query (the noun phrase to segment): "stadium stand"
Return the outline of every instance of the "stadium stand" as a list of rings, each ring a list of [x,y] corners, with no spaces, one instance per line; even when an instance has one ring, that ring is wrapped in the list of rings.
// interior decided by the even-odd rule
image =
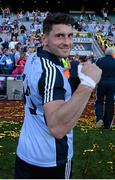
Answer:
[[[0,99],[5,98],[9,100],[13,99],[17,99],[21,100],[23,98],[22,75],[23,70],[26,58],[32,53],[35,52],[37,47],[41,46],[41,42],[40,38],[42,34],[42,23],[44,19],[48,12],[39,12],[35,11],[22,13],[22,11],[17,14],[13,14],[5,17],[0,16],[0,64],[2,64],[1,60],[6,50],[8,47],[11,55],[14,59],[14,66],[10,72],[3,74],[4,72],[3,66],[0,66],[1,67],[0,72]],[[70,12],[75,18],[73,45],[74,44],[70,54],[71,58],[75,59],[75,58],[83,56],[88,58],[93,57],[95,60],[103,56],[105,51],[106,47],[110,46],[114,46],[115,42],[115,15],[108,16],[108,20],[105,22],[103,18],[99,16],[93,11],[87,11],[84,15],[80,12],[76,14],[76,12]],[[15,42],[16,46],[9,48],[9,44],[13,36],[16,36]],[[5,63],[4,67],[6,68],[7,63]],[[19,63],[23,60],[23,64]],[[18,67],[20,71],[16,71]],[[12,61],[7,60],[6,62],[10,62]],[[23,53],[23,57],[21,60],[22,55]],[[16,72],[17,74],[13,73]]]

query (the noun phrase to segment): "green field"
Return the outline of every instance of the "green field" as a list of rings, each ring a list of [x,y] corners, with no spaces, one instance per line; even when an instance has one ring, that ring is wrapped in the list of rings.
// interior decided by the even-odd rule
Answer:
[[[84,123],[85,124],[81,123],[74,129],[74,143],[73,174],[73,178],[76,179],[114,179],[115,177],[115,127],[111,130],[99,130],[94,127],[90,128]],[[14,171],[15,157],[15,152],[18,138],[20,130],[22,123],[20,122],[0,122],[0,178],[3,179],[9,179],[13,178]]]

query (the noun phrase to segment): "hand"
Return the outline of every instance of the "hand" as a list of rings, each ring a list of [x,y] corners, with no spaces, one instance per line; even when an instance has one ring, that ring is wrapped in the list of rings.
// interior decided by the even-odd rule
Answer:
[[[82,73],[87,76],[89,77],[93,80],[94,80],[96,84],[99,82],[102,74],[102,70],[95,64],[94,63],[92,64],[89,60],[87,63],[86,61],[83,65],[82,63],[81,73]]]

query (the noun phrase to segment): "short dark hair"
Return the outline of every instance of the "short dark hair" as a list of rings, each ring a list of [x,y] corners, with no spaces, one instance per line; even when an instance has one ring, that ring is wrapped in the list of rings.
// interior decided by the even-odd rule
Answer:
[[[52,13],[48,14],[43,23],[43,33],[48,35],[52,29],[53,24],[54,25],[61,24],[69,25],[73,26],[74,24],[74,18],[71,16],[67,14],[63,13],[53,13],[51,14]]]

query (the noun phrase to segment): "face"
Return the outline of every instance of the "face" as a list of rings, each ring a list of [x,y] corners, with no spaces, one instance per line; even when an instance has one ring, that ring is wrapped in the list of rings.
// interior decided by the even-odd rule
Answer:
[[[8,49],[5,54],[8,55],[10,55],[10,49]]]
[[[43,35],[42,40],[44,48],[42,49],[46,50],[51,53],[57,56],[62,58],[63,57],[67,57],[69,56],[72,45],[72,39],[73,35],[72,26],[70,25],[59,24],[57,25],[53,25],[51,32],[47,35]]]
[[[12,41],[16,41],[16,37],[14,35],[12,38]]]

